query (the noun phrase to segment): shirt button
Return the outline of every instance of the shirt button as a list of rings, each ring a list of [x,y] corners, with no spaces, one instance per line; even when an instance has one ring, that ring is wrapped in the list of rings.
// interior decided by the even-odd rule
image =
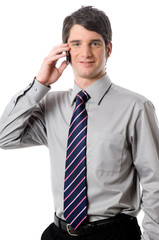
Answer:
[[[39,89],[35,88],[34,87],[34,91],[37,91]]]

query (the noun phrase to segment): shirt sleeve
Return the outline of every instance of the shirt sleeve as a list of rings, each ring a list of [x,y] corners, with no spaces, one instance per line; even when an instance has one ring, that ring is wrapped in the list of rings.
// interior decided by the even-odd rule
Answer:
[[[44,105],[41,101],[46,94],[50,88],[43,85],[35,79],[25,90],[21,91],[13,97],[7,106],[0,120],[0,147],[4,149],[20,148],[44,144],[47,145],[47,136],[45,124],[45,110]]]
[[[143,231],[142,240],[159,240],[159,130],[158,121],[156,116],[154,107],[151,102],[147,101],[143,104],[140,104],[140,109],[137,116],[132,135],[132,153],[135,167],[136,167],[140,181],[142,190],[141,203],[141,207],[145,214],[143,221]]]

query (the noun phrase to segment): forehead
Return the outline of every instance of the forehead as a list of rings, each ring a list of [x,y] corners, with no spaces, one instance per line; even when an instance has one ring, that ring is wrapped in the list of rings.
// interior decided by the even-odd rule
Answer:
[[[74,24],[70,30],[70,33],[68,38],[68,42],[73,40],[88,41],[92,40],[93,39],[99,39],[104,42],[104,40],[102,36],[96,32],[95,31],[91,31],[87,29],[80,25],[76,24],[75,25]]]

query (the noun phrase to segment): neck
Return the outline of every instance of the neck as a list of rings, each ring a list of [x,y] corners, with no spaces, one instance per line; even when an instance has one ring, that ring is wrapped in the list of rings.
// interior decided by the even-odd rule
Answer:
[[[89,87],[91,85],[96,81],[98,80],[106,74],[104,72],[103,76],[98,77],[100,78],[91,79],[87,79],[79,78],[80,77],[76,78],[75,77],[75,82],[80,88],[84,90],[85,89]]]

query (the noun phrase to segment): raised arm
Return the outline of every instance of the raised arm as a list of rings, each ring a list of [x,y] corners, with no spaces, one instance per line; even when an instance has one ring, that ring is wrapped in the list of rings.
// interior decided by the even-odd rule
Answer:
[[[58,80],[66,67],[66,63],[65,59],[57,69],[56,65],[57,61],[61,58],[65,57],[66,55],[65,51],[69,50],[68,44],[60,44],[52,49],[49,55],[45,58],[37,75],[33,82],[25,89],[14,96],[9,103],[6,108],[0,120],[0,147],[5,149],[14,148],[25,147],[42,144],[47,145],[47,135],[45,123],[45,105],[44,101],[45,100],[41,101],[45,95],[46,95],[50,88],[49,86]]]

